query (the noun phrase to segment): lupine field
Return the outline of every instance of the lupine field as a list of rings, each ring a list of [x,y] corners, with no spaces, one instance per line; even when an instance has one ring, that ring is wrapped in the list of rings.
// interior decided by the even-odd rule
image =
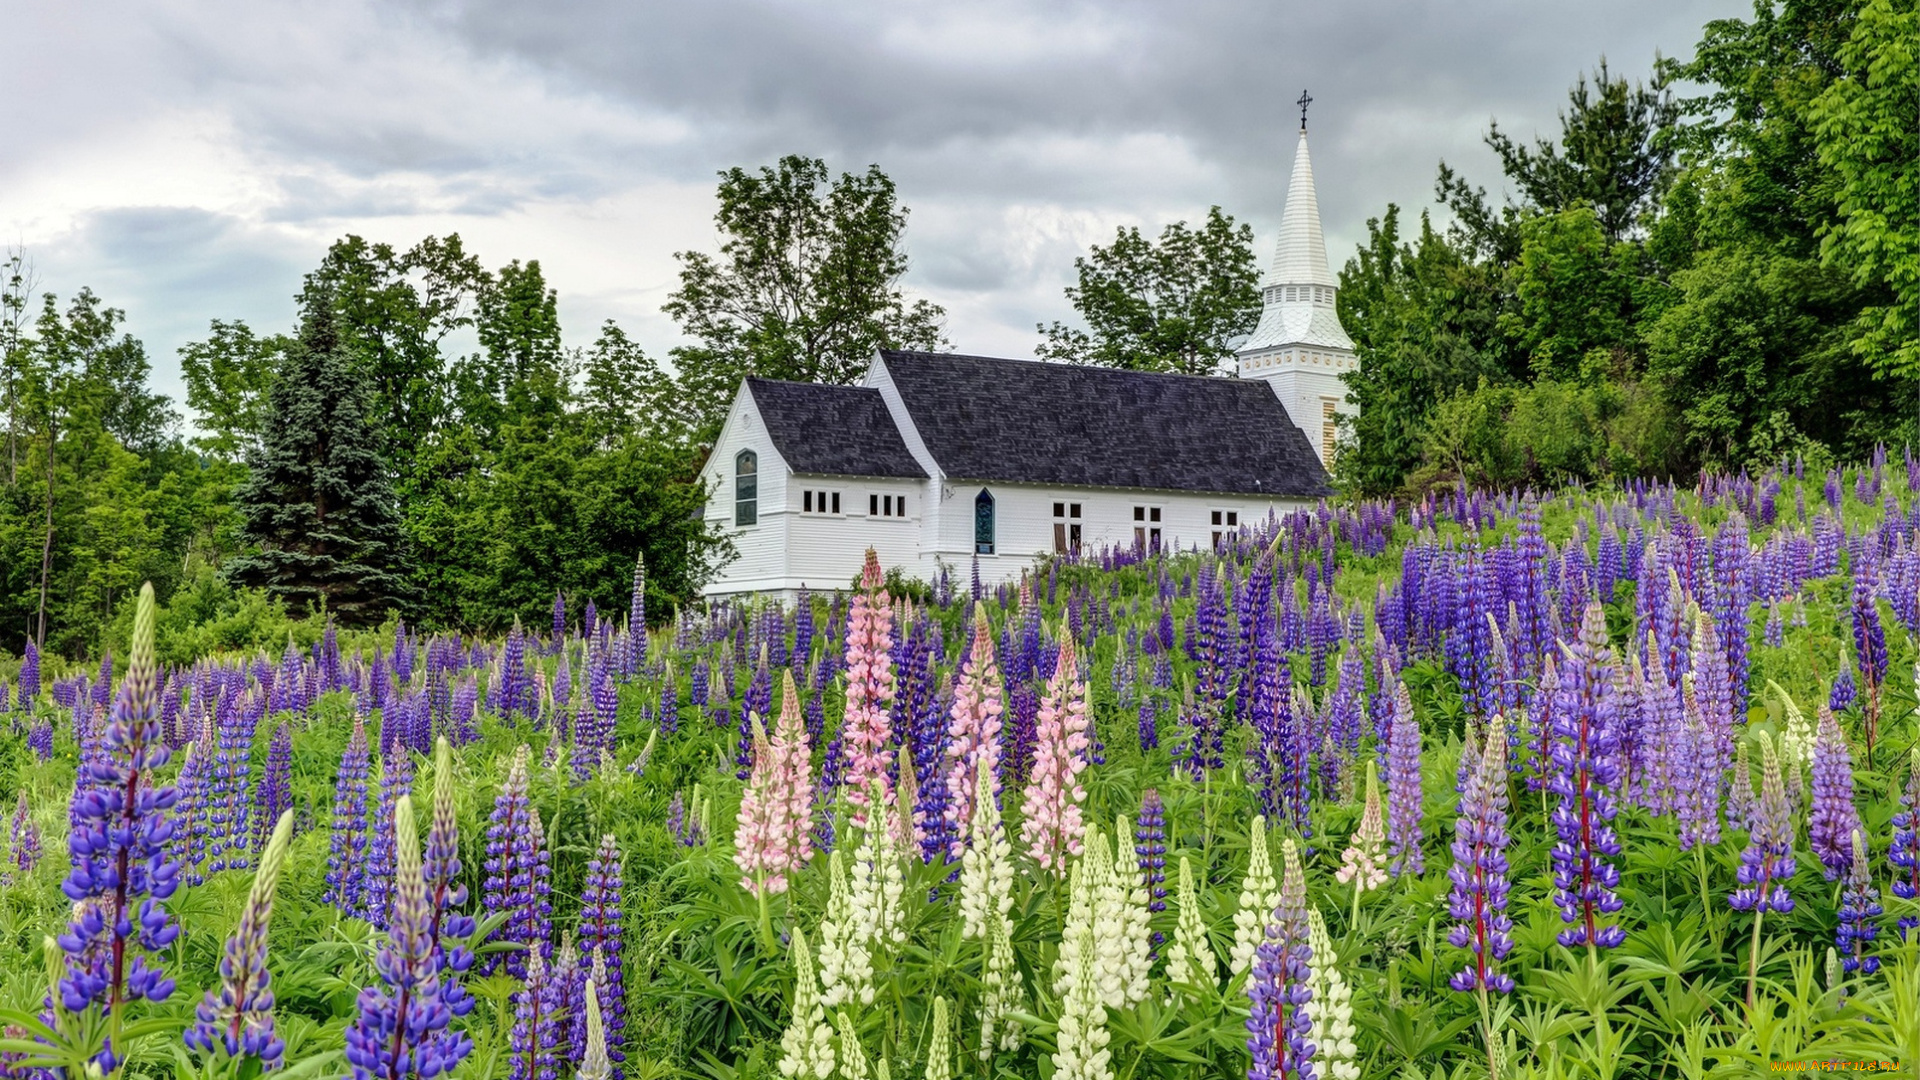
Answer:
[[[1920,769],[1913,676],[1920,623],[1920,462],[1879,457],[1857,470],[1702,477],[1694,487],[1447,496],[1417,505],[1330,505],[1240,530],[1216,552],[1107,550],[1042,562],[1018,585],[983,589],[962,567],[920,584],[878,565],[791,608],[762,603],[648,612],[639,570],[632,598],[556,598],[552,624],[480,641],[390,627],[159,670],[149,593],[124,653],[58,669],[29,650],[7,684],[9,800],[0,925],[0,1068],[10,1075],[469,1077],[520,1080],[656,1078],[1612,1077],[1747,1076],[1820,1062],[1911,1076],[1920,1060]]]

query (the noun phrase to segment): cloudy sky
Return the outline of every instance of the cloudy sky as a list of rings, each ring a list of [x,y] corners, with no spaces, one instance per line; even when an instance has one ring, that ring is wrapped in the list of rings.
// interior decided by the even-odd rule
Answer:
[[[878,162],[910,208],[908,287],[947,308],[949,339],[966,351],[1030,356],[1036,324],[1071,314],[1060,294],[1075,256],[1125,223],[1156,229],[1217,203],[1255,227],[1264,263],[1283,202],[1301,88],[1312,90],[1312,150],[1331,260],[1339,266],[1387,202],[1426,207],[1440,158],[1498,190],[1498,167],[1479,141],[1491,117],[1516,134],[1551,133],[1568,85],[1605,54],[1614,70],[1644,76],[1656,52],[1688,56],[1706,20],[1748,12],[1748,0],[1480,0],[1471,4],[1396,0],[1153,0],[1089,3],[754,0],[368,3],[363,0],[45,4],[0,0],[0,99],[8,102],[0,155],[0,241],[25,248],[42,288],[68,294],[87,284],[125,310],[153,357],[160,389],[179,394],[175,349],[219,316],[287,329],[300,276],[336,237],[351,232],[398,245],[456,230],[488,265],[537,257],[558,289],[569,339],[582,344],[610,317],[657,353],[679,340],[658,307],[675,283],[675,250],[711,249],[714,173],[802,152],[848,170]]]

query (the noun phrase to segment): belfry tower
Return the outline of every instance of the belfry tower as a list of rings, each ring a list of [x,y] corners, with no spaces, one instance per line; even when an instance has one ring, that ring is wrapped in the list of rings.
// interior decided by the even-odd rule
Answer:
[[[1332,464],[1338,415],[1353,413],[1341,374],[1358,367],[1353,343],[1341,325],[1335,307],[1338,283],[1329,270],[1308,149],[1305,108],[1311,100],[1303,91],[1301,126],[1274,259],[1262,282],[1263,312],[1257,327],[1237,352],[1239,376],[1268,381],[1291,417],[1318,450],[1323,464]]]

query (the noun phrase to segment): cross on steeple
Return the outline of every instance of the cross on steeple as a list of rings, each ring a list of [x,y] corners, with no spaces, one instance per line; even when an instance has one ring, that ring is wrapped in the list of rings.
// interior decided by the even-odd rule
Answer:
[[[1306,129],[1307,109],[1313,100],[1307,92],[1303,90],[1302,94],[1296,103],[1301,108],[1301,129],[1304,133]]]

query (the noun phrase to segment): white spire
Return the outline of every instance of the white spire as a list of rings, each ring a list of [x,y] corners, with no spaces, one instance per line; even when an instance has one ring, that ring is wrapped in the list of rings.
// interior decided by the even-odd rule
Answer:
[[[1274,260],[1262,284],[1264,288],[1279,285],[1319,285],[1332,287],[1338,284],[1329,269],[1319,215],[1305,127],[1300,132]]]
[[[1258,326],[1239,351],[1242,355],[1296,344],[1313,348],[1351,351],[1354,345],[1339,322],[1334,306],[1338,282],[1329,269],[1318,209],[1305,128],[1301,129],[1274,259],[1262,283],[1264,307]]]

